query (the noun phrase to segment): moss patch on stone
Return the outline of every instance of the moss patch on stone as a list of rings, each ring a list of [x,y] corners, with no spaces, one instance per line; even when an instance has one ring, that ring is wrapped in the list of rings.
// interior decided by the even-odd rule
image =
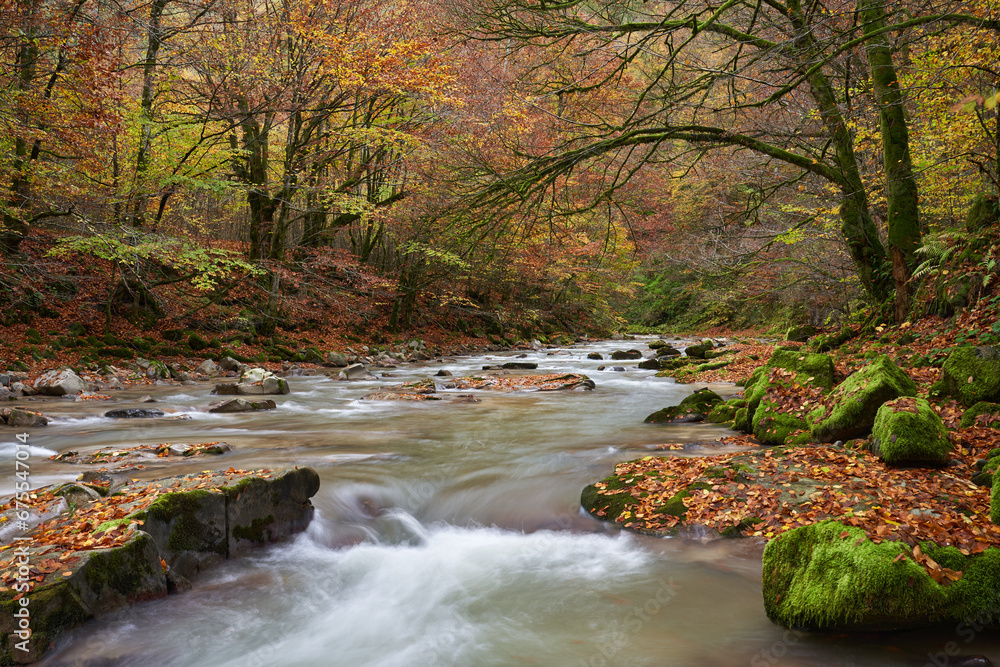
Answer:
[[[666,407],[647,416],[644,423],[666,423],[678,421],[703,421],[713,408],[724,400],[716,393],[708,388],[704,388],[696,391],[683,399],[678,405]]]
[[[963,413],[960,423],[960,428],[969,428],[981,422],[994,423],[1000,420],[1000,404],[988,401],[979,401]],[[983,415],[989,416],[984,420],[977,419]]]
[[[832,442],[836,440],[845,440],[866,435],[872,428],[879,408],[886,402],[901,396],[915,396],[917,392],[916,385],[892,360],[888,355],[881,355],[868,365],[852,374],[834,390],[830,400],[831,405],[820,407],[809,414],[808,419],[813,437],[820,442]]]
[[[941,386],[945,393],[955,398],[965,407],[972,406],[981,401],[1000,402],[1000,346],[984,346],[978,347],[965,345],[954,349],[943,364]]]
[[[711,423],[721,423],[732,422],[740,408],[745,408],[747,403],[746,399],[736,398],[715,405],[705,419]]]
[[[952,445],[943,422],[924,398],[902,397],[883,404],[878,410],[873,427],[871,450],[889,465],[941,465],[947,462],[952,449]]]
[[[771,620],[786,627],[800,627],[812,630],[892,630],[923,626],[943,618],[948,608],[948,596],[944,588],[936,583],[919,564],[907,556],[909,550],[904,544],[896,542],[872,543],[863,531],[831,520],[789,531],[773,539],[765,549],[763,560],[763,596],[766,613]]]
[[[250,526],[236,526],[232,528],[232,535],[237,538],[263,543],[267,541],[267,537],[264,531],[275,522],[274,515],[269,515],[265,517],[254,519]]]

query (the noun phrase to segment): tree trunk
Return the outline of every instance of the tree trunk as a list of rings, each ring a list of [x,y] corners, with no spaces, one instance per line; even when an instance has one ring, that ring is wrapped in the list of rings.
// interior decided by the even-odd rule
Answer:
[[[148,196],[146,192],[146,178],[149,164],[151,148],[153,107],[155,83],[154,79],[157,62],[157,55],[163,39],[161,24],[162,13],[169,0],[157,0],[151,5],[147,35],[147,48],[143,68],[143,79],[140,106],[140,135],[136,158],[135,179],[133,194],[133,227],[140,228],[144,225]]]
[[[904,112],[903,97],[897,78],[888,34],[874,34],[885,25],[885,0],[861,0],[860,13],[867,39],[866,47],[876,101],[878,107],[883,145],[885,178],[886,182],[888,243],[896,292],[895,319],[900,323],[908,314],[910,305],[909,282],[914,266],[915,253],[920,243],[921,235],[918,204],[918,188],[913,172],[909,146],[908,127]]]
[[[839,185],[843,198],[839,210],[842,235],[856,267],[862,286],[873,300],[882,301],[889,297],[891,290],[886,263],[886,251],[878,237],[877,228],[871,216],[867,196],[853,148],[853,138],[841,113],[836,94],[826,75],[817,70],[807,74],[807,79],[811,93],[824,126],[830,137],[834,153],[834,160],[841,174]],[[793,25],[800,36],[795,41],[800,71],[805,75],[821,54],[807,21],[803,14],[799,0],[789,0],[788,7]]]

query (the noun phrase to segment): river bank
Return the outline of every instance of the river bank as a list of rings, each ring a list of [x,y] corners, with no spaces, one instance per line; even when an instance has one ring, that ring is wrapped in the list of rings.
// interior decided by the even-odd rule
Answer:
[[[680,400],[705,384],[682,385],[638,367],[639,360],[609,361],[612,351],[641,346],[642,341],[606,341],[575,346],[425,361],[378,371],[392,376],[345,382],[320,374],[287,377],[292,392],[275,398],[275,410],[227,415],[206,413],[212,384],[138,386],[114,393],[122,406],[148,392],[168,415],[187,419],[113,420],[101,416],[108,406],[50,398],[39,401],[54,421],[31,433],[33,473],[41,484],[74,479],[80,468],[46,458],[69,450],[214,441],[233,444],[217,465],[242,469],[296,465],[314,466],[322,481],[314,522],[298,541],[235,561],[193,582],[194,590],[170,600],[145,604],[93,623],[59,643],[51,665],[103,657],[119,664],[233,664],[307,661],[334,654],[353,664],[503,664],[530,659],[549,664],[662,664],[665,655],[676,665],[809,664],[921,665],[953,639],[947,631],[890,639],[902,652],[886,648],[884,639],[846,643],[820,636],[786,635],[764,615],[760,595],[761,539],[722,541],[696,529],[670,539],[625,535],[580,511],[579,491],[624,462],[667,452],[678,458],[746,452],[730,429],[715,424],[643,424],[648,413]],[[537,362],[537,371],[509,371],[510,376],[537,373],[582,373],[595,381],[593,391],[492,393],[474,390],[478,403],[360,400],[388,385],[424,380],[446,370],[458,377],[483,373],[482,366]],[[203,470],[204,461],[149,458],[132,475],[144,479]],[[711,383],[726,398],[739,392],[733,384]],[[989,653],[990,643],[979,636],[973,647]],[[379,628],[398,628],[389,642]]]

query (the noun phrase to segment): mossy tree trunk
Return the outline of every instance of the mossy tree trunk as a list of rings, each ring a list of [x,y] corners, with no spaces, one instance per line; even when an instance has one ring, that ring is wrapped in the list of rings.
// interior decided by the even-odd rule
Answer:
[[[877,229],[870,212],[867,194],[853,147],[853,137],[841,112],[838,97],[829,79],[820,68],[813,68],[814,63],[822,60],[823,48],[812,35],[812,26],[808,10],[803,9],[799,0],[787,0],[788,15],[793,27],[801,37],[795,40],[796,58],[799,71],[804,74],[821,120],[831,140],[834,162],[839,173],[838,184],[843,196],[838,212],[841,219],[841,233],[856,267],[862,286],[874,300],[884,300],[892,292],[885,272],[886,252],[879,239]]]
[[[904,109],[904,97],[899,85],[893,61],[889,32],[880,32],[886,25],[885,0],[863,0],[859,4],[859,13],[864,24],[867,54],[880,121],[886,183],[888,244],[896,293],[895,318],[900,322],[908,315],[910,303],[909,282],[913,270],[915,254],[921,239],[918,204],[918,187],[914,177],[909,147],[908,127]]]

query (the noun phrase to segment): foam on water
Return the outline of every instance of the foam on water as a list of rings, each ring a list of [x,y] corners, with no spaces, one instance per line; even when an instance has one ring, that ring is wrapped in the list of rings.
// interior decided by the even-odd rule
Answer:
[[[425,527],[406,513],[398,512],[387,518],[400,526],[394,541],[386,541],[384,531],[374,540],[345,550],[325,547],[320,523],[294,543],[221,570],[171,605],[152,604],[129,611],[116,623],[101,622],[90,628],[86,640],[91,656],[117,657],[116,664],[205,665],[232,666],[329,664],[363,666],[511,664],[514,655],[531,656],[545,664],[575,645],[582,659],[607,637],[585,618],[599,604],[614,606],[612,591],[624,581],[642,578],[652,556],[632,539],[540,531],[529,535],[487,528]],[[576,617],[578,625],[565,623],[567,614]]]

